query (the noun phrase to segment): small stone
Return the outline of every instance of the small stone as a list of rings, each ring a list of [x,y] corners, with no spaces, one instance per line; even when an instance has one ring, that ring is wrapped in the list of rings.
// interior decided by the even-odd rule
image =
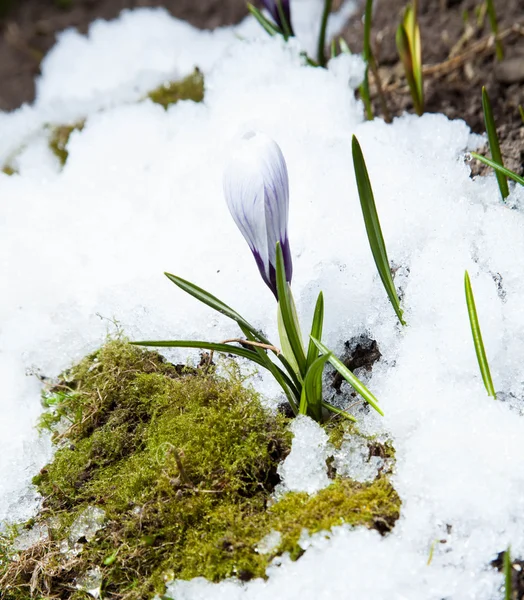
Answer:
[[[517,57],[506,59],[495,65],[495,75],[497,80],[502,83],[507,84],[519,83],[524,81],[524,56]]]

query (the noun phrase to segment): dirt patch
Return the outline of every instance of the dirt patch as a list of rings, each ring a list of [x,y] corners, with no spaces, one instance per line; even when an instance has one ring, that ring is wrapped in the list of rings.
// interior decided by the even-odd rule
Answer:
[[[247,14],[246,4],[244,0],[18,0],[0,0],[0,80],[2,84],[0,88],[0,110],[6,111],[15,109],[23,103],[33,101],[35,92],[34,79],[38,74],[41,60],[56,41],[56,33],[72,26],[86,33],[89,24],[96,19],[115,19],[123,9],[130,8],[162,6],[175,16],[201,28],[213,28],[238,22]]]
[[[496,61],[494,45],[488,18],[479,11],[483,3],[478,0],[427,0],[419,2],[419,17],[421,30],[423,62],[425,66],[425,108],[427,112],[442,112],[452,119],[461,118],[477,133],[485,130],[481,102],[481,87],[486,86],[492,102],[494,115],[501,138],[507,144],[501,148],[505,157],[512,159],[508,166],[518,171],[522,169],[524,132],[518,106],[524,104],[524,0],[495,1],[504,52],[504,61]],[[396,49],[395,34],[407,0],[375,0],[372,33],[372,44],[377,58],[389,108],[393,115],[401,115],[405,110],[414,111]],[[362,12],[352,18],[343,34],[353,52],[361,52],[363,36]],[[374,102],[375,114],[382,115],[376,96]]]

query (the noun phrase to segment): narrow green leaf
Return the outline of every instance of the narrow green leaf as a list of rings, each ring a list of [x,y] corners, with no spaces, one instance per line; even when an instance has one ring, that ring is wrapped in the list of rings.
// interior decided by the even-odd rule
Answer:
[[[495,37],[495,41],[496,55],[498,61],[502,61],[504,57],[504,52],[503,47],[501,41],[498,37],[498,25],[496,13],[493,0],[486,0],[487,10],[492,31]]]
[[[379,406],[378,401],[374,395],[328,348],[317,339],[311,338],[314,342],[322,354],[331,354],[328,360],[332,365],[346,380],[379,414],[383,416],[383,412]]]
[[[322,16],[320,29],[318,41],[317,59],[320,66],[326,66],[325,48],[326,38],[326,33],[328,20],[332,5],[332,0],[324,0],[324,6]]]
[[[282,32],[286,42],[293,34],[291,30],[291,25],[287,21],[287,19],[283,9],[282,2],[281,0],[276,0],[277,11],[282,25]]]
[[[471,152],[471,156],[491,167],[497,171],[512,179],[521,185],[524,185],[524,177],[522,177],[513,172],[502,165],[488,158],[478,154],[474,152]]]
[[[500,148],[490,100],[485,87],[482,87],[482,103],[485,123],[489,145],[493,160],[500,165],[504,166]],[[509,194],[508,182],[504,174],[503,175],[498,169],[496,172],[496,177],[503,200],[505,200]]]
[[[318,296],[313,317],[311,331],[311,336],[321,341],[322,337],[324,310],[324,305],[323,294],[321,291]],[[310,338],[306,362],[306,370],[308,370],[318,356],[318,349]]]
[[[334,37],[331,41],[330,50],[330,59],[332,59],[336,58],[337,49],[336,46],[336,40]]]
[[[228,344],[207,342],[196,340],[169,340],[161,341],[139,341],[129,342],[133,345],[139,346],[160,347],[170,347],[191,348],[211,350],[224,353],[237,355],[250,360],[262,366],[267,366],[256,352],[242,347],[234,346]]]
[[[372,14],[372,10],[373,0],[366,0],[366,3],[364,17],[364,28],[363,51],[363,57],[366,64],[368,63],[372,53],[371,48],[371,34]]]
[[[262,335],[240,315],[230,307],[216,297],[188,281],[166,272],[167,278],[184,291],[215,310],[235,321],[240,326],[249,330],[253,335],[255,340],[267,344],[271,343]]]
[[[512,600],[512,563],[510,551],[510,547],[504,552],[503,562],[503,566],[505,585],[505,600]]]
[[[477,358],[483,381],[488,394],[496,399],[496,393],[493,384],[485,350],[477,314],[475,302],[472,288],[468,272],[466,270],[465,275],[465,292],[468,312],[474,345]]]
[[[324,401],[323,400],[322,405],[322,406],[328,410],[349,420],[352,422],[357,422],[357,420],[354,416],[343,410],[328,403]]]
[[[279,303],[277,307],[277,323],[280,342],[282,353],[288,362],[289,365],[296,375],[302,379],[302,375],[298,364],[295,358],[293,351],[282,315],[281,304]]]
[[[421,51],[420,30],[415,15],[414,11],[409,5],[406,9],[403,20],[397,29],[396,36],[396,43],[398,52],[404,67],[406,77],[412,98],[415,110],[419,116],[423,114],[424,104]]]
[[[296,415],[298,412],[298,405],[300,398],[300,391],[302,386],[291,367],[282,355],[282,353],[276,354],[286,369],[287,373],[271,361],[268,355],[263,348],[253,346],[253,350],[258,354],[266,369],[270,371],[281,386],[288,397],[291,407]],[[253,335],[248,329],[241,327],[242,331],[248,340],[255,341]]]
[[[341,51],[341,52],[346,54],[351,55],[351,51],[348,45],[344,39],[340,37],[339,40],[339,47]]]
[[[322,376],[325,363],[330,359],[330,354],[325,354],[314,361],[309,368],[306,374],[302,391],[300,406],[300,413],[308,415],[316,421],[320,423],[322,420]]]
[[[366,66],[364,78],[359,88],[360,95],[364,104],[366,120],[373,120],[374,116],[371,100],[369,86],[369,68]]]
[[[249,11],[264,29],[269,35],[273,36],[278,34],[282,35],[283,33],[277,26],[266,18],[260,10],[250,3],[248,1],[247,6]]]
[[[519,111],[521,118],[521,119],[524,125],[524,107],[521,105],[519,105]]]
[[[405,325],[403,314],[392,277],[385,244],[382,233],[367,169],[360,145],[356,137],[353,135],[352,143],[353,159],[355,173],[364,220],[367,234],[374,260],[381,279],[390,301],[398,317],[401,324]]]
[[[374,117],[369,88],[369,66],[372,54],[371,47],[371,34],[372,8],[373,0],[366,0],[366,3],[364,17],[364,29],[363,52],[363,58],[366,64],[364,79],[359,89],[364,105],[367,120],[373,120]]]
[[[300,332],[290,288],[286,280],[284,261],[282,252],[279,241],[277,242],[276,249],[276,278],[278,298],[284,327],[292,352],[292,354],[298,366],[301,377],[305,377],[306,367],[306,359],[302,343]]]

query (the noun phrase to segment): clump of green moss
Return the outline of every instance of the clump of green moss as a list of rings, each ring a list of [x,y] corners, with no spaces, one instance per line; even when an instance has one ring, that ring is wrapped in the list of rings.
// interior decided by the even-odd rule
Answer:
[[[2,168],[2,172],[7,175],[10,176],[18,172],[16,170],[11,166],[7,164]]]
[[[146,599],[164,591],[165,583],[175,578],[187,579],[203,575],[214,582],[234,575],[244,580],[263,576],[270,560],[286,551],[295,559],[303,553],[298,541],[304,528],[314,533],[345,522],[388,531],[398,517],[400,500],[384,475],[368,485],[340,478],[314,496],[291,492],[275,503],[270,496],[279,480],[277,466],[290,450],[291,438],[285,417],[267,412],[253,391],[246,388],[237,368],[232,364],[227,377],[221,377],[208,368],[190,369],[168,363],[159,354],[134,347],[122,341],[112,341],[65,374],[43,399],[53,409],[42,417],[41,427],[51,430],[58,448],[54,460],[33,479],[44,498],[42,511],[28,527],[45,527],[50,534],[13,557],[6,540],[0,558],[0,586],[8,600],[33,597],[86,598],[84,593],[74,588],[86,573],[100,573],[103,597],[125,600]],[[70,533],[86,510],[104,515],[103,527],[82,538]],[[259,542],[272,531],[280,532],[279,544],[268,553],[258,552]]]
[[[181,100],[192,100],[195,102],[201,102],[204,97],[204,76],[197,67],[192,74],[179,81],[169,82],[162,85],[148,94],[148,97],[154,102],[160,104],[165,108]]]
[[[65,125],[57,126],[52,128],[49,142],[49,146],[52,151],[59,160],[62,166],[64,166],[68,157],[67,144],[73,131],[81,131],[85,125],[85,121],[81,121],[72,125]]]

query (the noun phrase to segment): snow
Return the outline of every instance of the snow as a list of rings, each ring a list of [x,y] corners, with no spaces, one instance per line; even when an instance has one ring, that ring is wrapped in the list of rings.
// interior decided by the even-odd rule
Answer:
[[[210,583],[200,580],[170,584],[170,594],[179,600],[352,598],[452,600],[501,598],[502,577],[490,567],[490,561],[510,544],[515,557],[524,555],[524,422],[521,417],[524,393],[524,329],[522,261],[524,254],[524,188],[514,189],[507,205],[501,203],[494,176],[473,180],[463,155],[479,144],[464,122],[437,115],[405,116],[388,125],[379,120],[364,123],[362,107],[352,93],[363,67],[358,57],[340,57],[326,71],[304,66],[298,45],[262,36],[250,19],[236,28],[200,33],[161,10],[143,9],[125,13],[113,23],[95,22],[86,38],[72,31],[64,33],[43,64],[35,105],[0,116],[0,160],[15,160],[21,174],[10,177],[0,174],[0,249],[3,290],[0,306],[0,375],[3,385],[0,427],[0,518],[15,521],[31,516],[39,501],[29,480],[51,457],[50,441],[38,438],[34,425],[40,411],[40,380],[27,372],[52,377],[102,343],[116,325],[132,339],[183,338],[219,341],[239,335],[235,325],[178,290],[162,274],[165,269],[195,282],[229,303],[273,340],[277,339],[274,298],[261,280],[249,250],[230,217],[222,193],[222,175],[228,142],[246,128],[263,131],[278,142],[287,160],[290,179],[290,240],[294,263],[293,289],[300,319],[308,326],[319,289],[324,291],[326,310],[324,342],[340,355],[345,341],[364,332],[377,341],[382,355],[367,383],[385,411],[385,418],[355,407],[362,433],[391,437],[396,449],[395,486],[403,502],[401,518],[390,535],[342,526],[303,542],[309,548],[295,564],[285,557],[270,567],[268,581]],[[376,272],[365,232],[352,169],[351,134],[357,134],[366,158],[390,259],[401,268],[398,275],[408,327],[400,328]],[[206,75],[205,103],[183,102],[166,110],[143,98],[150,85],[190,72],[197,63]],[[465,268],[470,273],[495,389],[510,401],[493,401],[485,392],[475,356],[462,286]],[[86,116],[86,127],[70,136],[68,161],[62,171],[46,145],[45,123],[69,123]],[[311,47],[313,19],[321,3],[310,0],[293,4],[305,47]],[[254,382],[269,400],[278,401],[278,387],[260,373]],[[286,476],[307,485],[303,462]],[[308,427],[297,421],[297,445]],[[195,353],[180,350],[175,357],[195,359]]]

